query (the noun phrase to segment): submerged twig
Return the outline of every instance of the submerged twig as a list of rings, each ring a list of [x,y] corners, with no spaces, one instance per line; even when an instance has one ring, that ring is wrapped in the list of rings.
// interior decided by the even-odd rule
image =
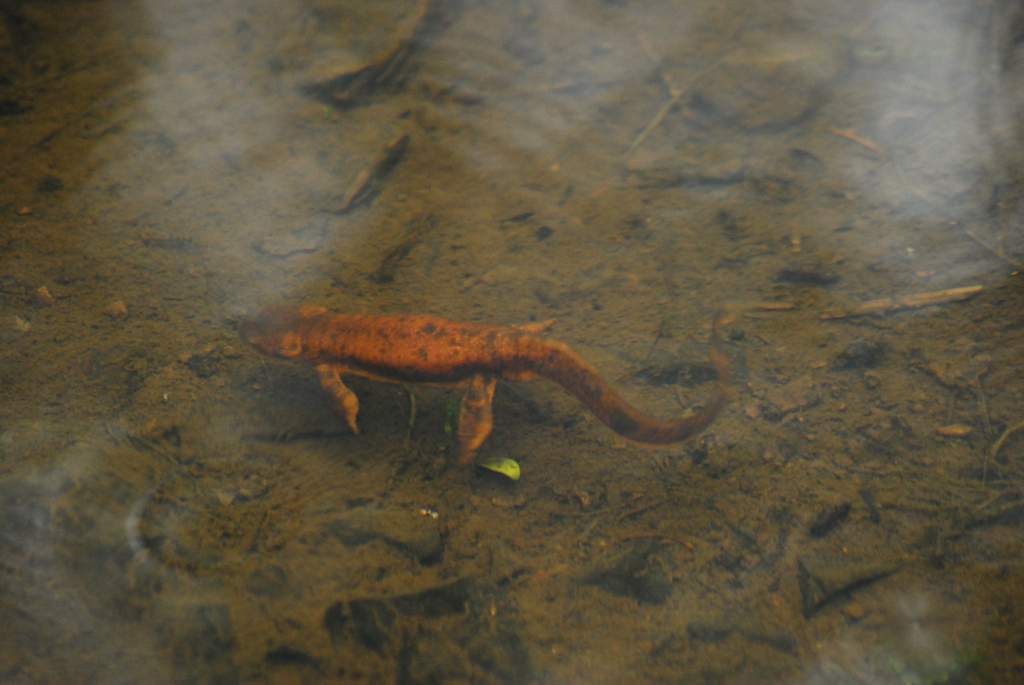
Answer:
[[[994,460],[1002,448],[1011,436],[1015,433],[1024,430],[1024,420],[1013,425],[1006,429],[993,445],[990,452],[990,457]]]
[[[241,437],[243,442],[291,443],[309,440],[328,440],[352,435],[350,431],[341,431],[314,429],[301,431],[258,432],[244,433]]]
[[[977,236],[969,229],[963,228],[963,233],[974,242],[994,256],[1002,260],[1012,267],[1017,270],[1024,270],[1024,264],[1015,260],[1009,256],[1000,248],[995,248],[990,245]]]
[[[403,383],[402,386],[406,393],[409,399],[409,416],[407,424],[406,443],[407,444],[411,443],[412,434],[414,429],[417,413],[417,408],[415,392],[409,384]]]
[[[987,437],[992,435],[992,429],[991,414],[989,408],[986,394],[984,390],[983,381],[983,373],[977,375],[975,381],[977,386],[979,402],[982,410],[982,414],[985,424]]]
[[[751,310],[764,312],[787,311],[792,311],[798,308],[795,303],[782,301],[764,301],[762,302],[755,302],[748,305]]]
[[[697,82],[713,69],[719,65],[727,51],[721,53],[706,66],[691,77],[685,85],[679,86],[666,74],[662,66],[662,60],[657,57],[644,35],[640,34],[638,38],[641,47],[651,61],[657,65],[657,72],[669,94],[669,98],[658,110],[632,142],[627,150],[625,157],[630,158],[652,132],[660,126],[668,114],[690,91]]]
[[[871,152],[876,156],[880,158],[884,158],[885,154],[881,147],[872,141],[860,135],[853,129],[844,129],[830,128],[829,133],[833,135],[853,142],[863,147]]]
[[[337,212],[343,214],[370,202],[379,191],[379,183],[384,180],[403,158],[408,147],[409,134],[403,133],[387,145],[384,151],[374,163],[360,171],[355,180],[346,193]]]
[[[922,307],[964,300],[974,296],[983,290],[983,286],[979,285],[969,286],[915,294],[897,298],[883,298],[863,303],[846,312],[829,312],[822,314],[820,318],[826,320],[847,318],[872,314],[886,313],[897,310]]]
[[[394,81],[428,24],[426,20],[431,8],[432,0],[420,0],[408,28],[390,48],[361,66],[345,70],[319,82],[307,86],[306,91],[315,97],[337,107],[349,107],[376,89],[388,85]]]
[[[413,249],[422,241],[424,233],[429,229],[433,228],[436,223],[433,216],[427,215],[411,222],[403,239],[386,253],[378,266],[370,276],[370,280],[379,284],[387,284],[393,281],[401,263],[405,260]]]

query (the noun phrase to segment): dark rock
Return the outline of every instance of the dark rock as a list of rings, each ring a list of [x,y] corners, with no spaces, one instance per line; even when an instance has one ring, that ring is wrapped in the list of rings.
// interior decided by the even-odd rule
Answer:
[[[333,645],[341,644],[345,638],[345,631],[349,622],[349,618],[346,612],[346,604],[341,602],[336,602],[329,607],[325,612],[323,620],[323,627],[328,633]]]
[[[30,111],[30,107],[21,104],[14,100],[4,99],[0,101],[0,117],[15,116]]]
[[[746,178],[747,170],[740,160],[734,159],[721,162],[713,165],[707,164],[688,163],[684,158],[669,165],[639,167],[632,171],[637,187],[643,189],[702,188],[714,188],[738,184]]]
[[[179,252],[189,254],[193,254],[199,252],[199,247],[190,238],[170,237],[165,238],[145,238],[141,241],[145,247]]]
[[[321,249],[325,235],[325,225],[321,222],[314,222],[304,227],[290,232],[278,232],[267,236],[256,242],[253,246],[257,252],[269,257],[283,259],[297,255],[314,253]]]
[[[673,385],[680,385],[686,387],[695,387],[701,384],[715,380],[718,376],[715,370],[708,362],[691,362],[679,359],[672,355],[655,353],[649,365],[634,374],[634,378],[656,386]]]
[[[792,169],[809,173],[821,173],[825,168],[825,164],[818,156],[807,150],[800,148],[790,148],[787,162]]]
[[[467,653],[472,662],[489,673],[499,678],[501,682],[516,683],[525,683],[534,681],[533,667],[526,647],[520,634],[505,627],[499,627],[496,635],[492,638],[486,633],[478,633]]]
[[[836,358],[832,366],[833,370],[852,370],[862,368],[875,368],[883,361],[888,349],[888,345],[879,341],[856,340],[848,345]]]
[[[219,369],[220,355],[215,352],[192,355],[185,363],[186,365],[197,377],[205,379],[216,375]]]
[[[837,41],[829,41],[814,33],[794,31],[786,35],[757,28],[737,36],[736,46],[694,85],[691,105],[711,119],[722,120],[749,130],[782,130],[806,120],[828,99],[828,94],[846,62],[845,47]]]
[[[427,633],[414,636],[406,634],[397,656],[397,671],[395,681],[398,685],[439,685],[450,682],[472,682],[470,676],[472,672],[465,651],[446,635],[435,633]]]
[[[844,502],[819,512],[809,527],[809,532],[812,537],[820,538],[825,536],[847,519],[852,507],[851,503]]]
[[[386,600],[374,599],[355,600],[349,603],[350,614],[353,627],[357,638],[363,645],[372,650],[381,653],[389,646],[391,639],[391,630],[395,617],[394,612]]]
[[[26,543],[41,539],[45,539],[51,526],[51,512],[44,492],[35,485],[27,481],[14,478],[0,483],[0,520],[4,521],[0,529],[0,552],[5,563],[14,565],[11,560],[27,554]]]
[[[176,625],[176,635],[173,642],[177,676],[182,682],[199,683],[238,683],[238,674],[232,658],[235,645],[235,638],[229,610],[225,605],[201,605],[192,608]]]
[[[36,191],[44,193],[51,193],[59,191],[64,188],[64,182],[59,178],[52,175],[45,175],[37,185]]]
[[[247,584],[248,590],[257,596],[266,597],[279,597],[283,595],[287,587],[287,575],[281,567],[274,565],[257,569],[249,578]]]
[[[357,547],[375,542],[380,542],[424,565],[434,565],[442,559],[444,548],[444,541],[436,522],[430,519],[412,515],[405,511],[395,511],[373,507],[356,507],[346,512],[328,526],[328,531],[348,547]]]
[[[802,610],[805,617],[809,617],[837,601],[848,598],[856,591],[895,573],[896,569],[893,565],[879,564],[850,564],[834,565],[818,564],[800,559],[797,564],[797,580],[801,595]]]
[[[276,666],[295,665],[319,668],[319,662],[312,656],[296,648],[285,646],[280,646],[266,653],[264,660],[268,665]]]
[[[752,631],[742,631],[744,636],[752,642],[760,643],[784,653],[795,655],[798,649],[797,642],[792,636],[784,634],[776,634]]]
[[[461,579],[450,583],[416,592],[389,597],[357,599],[333,604],[324,612],[323,625],[335,647],[344,652],[346,642],[372,650],[393,665],[393,682],[404,684],[458,682],[502,682],[517,683],[534,682],[535,674],[528,651],[516,625],[507,611],[494,616],[487,610],[501,599],[471,579]]]
[[[737,241],[743,238],[744,232],[735,216],[731,213],[725,210],[719,210],[716,216],[716,220],[726,238],[732,241]]]
[[[30,284],[15,277],[10,275],[0,275],[0,295],[4,295],[22,298],[27,298],[36,290]]]
[[[508,223],[522,223],[527,221],[533,217],[536,212],[528,211],[521,213],[502,219],[501,221],[503,224]]]
[[[783,268],[776,274],[775,278],[776,282],[800,285],[824,287],[830,286],[836,283],[840,280],[838,275],[821,269],[793,267],[794,268]]]
[[[586,577],[583,582],[587,584],[595,585],[608,592],[621,596],[630,597],[641,603],[650,604],[662,604],[672,592],[672,585],[664,567],[665,563],[662,554],[664,546],[659,544],[653,544],[638,547],[620,559],[612,568],[594,573]]]
[[[859,492],[861,498],[868,510],[869,518],[873,523],[880,523],[881,519],[880,511],[873,490],[866,488],[862,488]]]
[[[394,606],[401,613],[407,615],[413,614],[430,618],[436,618],[447,615],[461,613],[465,611],[470,600],[471,582],[465,579],[461,579],[452,583],[420,592],[411,594],[401,595],[394,598]]]
[[[687,634],[693,640],[701,642],[715,643],[720,642],[727,638],[734,631],[733,627],[716,624],[699,622],[692,622],[687,625]]]
[[[763,407],[763,413],[766,419],[776,422],[791,412],[804,410],[819,404],[821,400],[820,391],[812,376],[808,374],[797,378],[783,385],[768,388],[764,394],[767,406]]]
[[[395,624],[398,616],[413,616],[419,618],[434,619],[467,612],[471,597],[471,582],[463,578],[452,583],[414,593],[410,593],[388,598],[367,598],[335,603],[325,611],[323,625],[329,634],[333,644],[338,644],[350,638],[354,638],[368,649],[382,653],[392,645]]]

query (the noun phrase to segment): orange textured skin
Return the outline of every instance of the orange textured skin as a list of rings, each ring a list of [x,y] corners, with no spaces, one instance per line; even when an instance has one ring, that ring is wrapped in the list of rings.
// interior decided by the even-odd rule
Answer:
[[[710,402],[700,411],[675,420],[660,421],[638,411],[600,377],[597,371],[565,343],[538,335],[552,323],[505,326],[455,322],[429,315],[357,315],[331,314],[321,307],[271,308],[240,325],[241,338],[264,353],[280,357],[305,360],[318,366],[325,387],[334,395],[354,431],[358,402],[341,381],[343,375],[357,375],[388,382],[420,382],[468,387],[460,418],[460,437],[463,461],[468,461],[490,432],[490,408],[494,379],[521,381],[541,376],[555,382],[586,405],[602,422],[628,439],[642,443],[661,444],[676,442],[698,433],[711,423],[727,402],[730,367],[719,338],[717,320],[713,328],[710,359],[719,377]]]

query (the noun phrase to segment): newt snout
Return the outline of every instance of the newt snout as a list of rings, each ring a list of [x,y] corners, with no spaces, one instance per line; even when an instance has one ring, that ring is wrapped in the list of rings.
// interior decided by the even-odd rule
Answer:
[[[720,341],[718,317],[712,328],[710,360],[718,375],[714,391],[702,409],[673,420],[661,421],[639,411],[609,385],[585,359],[563,342],[541,336],[554,322],[508,326],[462,323],[427,315],[384,316],[332,314],[320,306],[270,308],[240,324],[240,338],[265,354],[291,359],[300,358],[315,365],[321,383],[354,433],[358,433],[359,398],[343,383],[343,375],[355,375],[386,382],[420,382],[466,388],[460,407],[458,434],[461,463],[469,463],[492,429],[492,401],[497,380],[527,381],[541,376],[556,383],[587,406],[600,421],[624,437],[640,443],[665,444],[681,441],[704,430],[716,417],[730,398],[730,364]]]
[[[300,332],[304,318],[324,312],[318,308],[304,307],[275,307],[263,310],[255,317],[244,319],[239,326],[239,335],[242,340],[267,355],[286,358],[295,358],[301,356],[304,348],[303,337]]]

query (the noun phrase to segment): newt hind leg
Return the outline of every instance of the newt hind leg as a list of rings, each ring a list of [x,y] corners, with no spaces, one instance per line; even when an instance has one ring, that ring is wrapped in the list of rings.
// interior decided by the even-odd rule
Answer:
[[[359,434],[357,420],[359,409],[359,401],[355,393],[342,382],[342,374],[347,370],[343,365],[329,364],[320,364],[316,368],[322,387],[332,396],[337,410],[345,419],[347,424],[354,434]]]
[[[493,425],[492,403],[496,385],[496,378],[480,374],[472,377],[466,392],[461,401],[458,428],[459,454],[459,464],[471,464],[476,451],[490,435]]]
[[[542,321],[516,325],[512,327],[521,332],[531,334],[538,335],[547,331],[556,324],[555,318]]]

